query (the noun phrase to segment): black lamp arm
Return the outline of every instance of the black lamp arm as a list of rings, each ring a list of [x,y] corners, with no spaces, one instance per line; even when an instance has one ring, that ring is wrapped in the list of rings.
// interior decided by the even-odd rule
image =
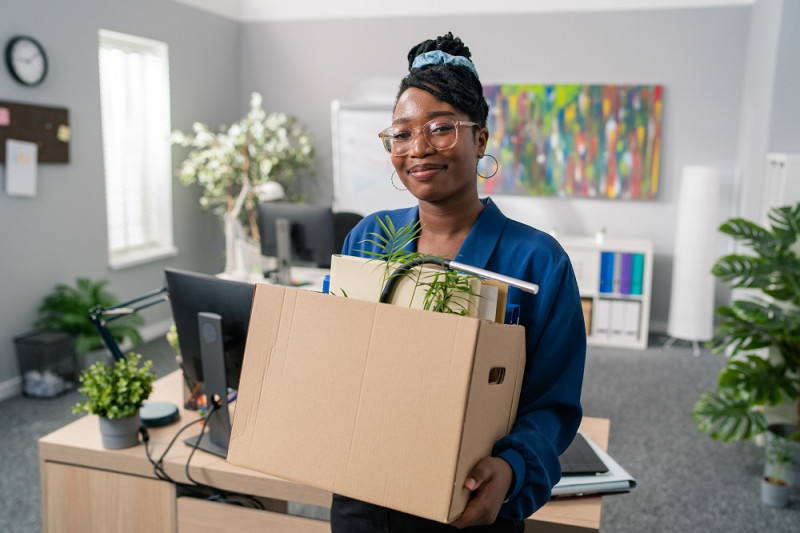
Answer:
[[[414,267],[429,263],[436,264],[446,269],[470,273],[481,277],[499,281],[533,294],[537,294],[539,290],[539,285],[500,274],[447,259],[437,256],[420,256],[402,264],[394,271],[385,284],[379,300],[382,303],[389,303],[393,292],[397,282],[403,275]]]
[[[163,287],[114,306],[107,308],[101,305],[96,305],[89,309],[88,314],[90,320],[96,329],[103,343],[111,354],[115,361],[123,359],[124,356],[117,342],[107,327],[107,323],[111,322],[121,317],[130,315],[169,299],[167,287]],[[144,302],[135,306],[133,306],[140,302]]]

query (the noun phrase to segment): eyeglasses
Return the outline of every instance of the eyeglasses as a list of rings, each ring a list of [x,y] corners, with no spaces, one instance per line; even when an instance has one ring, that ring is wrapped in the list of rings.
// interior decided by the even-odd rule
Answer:
[[[460,121],[454,121],[448,118],[439,117],[431,120],[421,128],[425,140],[436,150],[446,150],[456,146],[458,139],[458,126],[478,126],[476,122]],[[395,156],[402,156],[409,152],[413,143],[414,133],[420,130],[400,125],[387,128],[378,134],[386,151]]]

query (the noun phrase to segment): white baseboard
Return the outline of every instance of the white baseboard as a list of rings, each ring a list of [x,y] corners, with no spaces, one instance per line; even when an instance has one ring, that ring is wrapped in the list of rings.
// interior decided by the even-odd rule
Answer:
[[[22,394],[22,380],[21,376],[17,376],[4,382],[0,383],[0,401],[2,401]]]

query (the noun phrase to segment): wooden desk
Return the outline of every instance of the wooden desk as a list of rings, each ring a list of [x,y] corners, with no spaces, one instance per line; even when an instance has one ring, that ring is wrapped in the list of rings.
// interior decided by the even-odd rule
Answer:
[[[47,533],[76,531],[106,533],[110,531],[121,533],[138,531],[161,532],[223,533],[259,530],[286,533],[331,531],[327,522],[285,514],[286,502],[296,502],[326,507],[330,505],[330,493],[234,466],[215,456],[198,450],[192,458],[190,472],[194,480],[225,490],[266,498],[269,511],[265,511],[177,496],[175,485],[156,479],[142,445],[122,450],[107,450],[101,447],[97,416],[86,416],[39,439],[43,531]],[[601,508],[601,497],[551,501],[527,521],[526,531],[573,532],[582,533],[599,531]],[[198,416],[196,412],[181,410],[181,422],[150,430],[150,446],[152,457],[160,457],[179,427]],[[189,483],[184,469],[191,447],[176,441],[164,460],[165,471],[178,482]],[[182,405],[181,374],[176,371],[156,383],[152,399]],[[592,439],[605,449],[608,441],[609,420],[585,418],[581,428]],[[198,424],[181,435],[180,439],[199,433]]]

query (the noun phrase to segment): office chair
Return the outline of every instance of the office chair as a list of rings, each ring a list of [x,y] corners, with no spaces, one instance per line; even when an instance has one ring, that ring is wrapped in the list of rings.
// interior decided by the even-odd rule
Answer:
[[[345,239],[350,230],[364,217],[359,214],[351,212],[336,212],[333,214],[334,218],[334,249],[336,253],[340,253]]]

